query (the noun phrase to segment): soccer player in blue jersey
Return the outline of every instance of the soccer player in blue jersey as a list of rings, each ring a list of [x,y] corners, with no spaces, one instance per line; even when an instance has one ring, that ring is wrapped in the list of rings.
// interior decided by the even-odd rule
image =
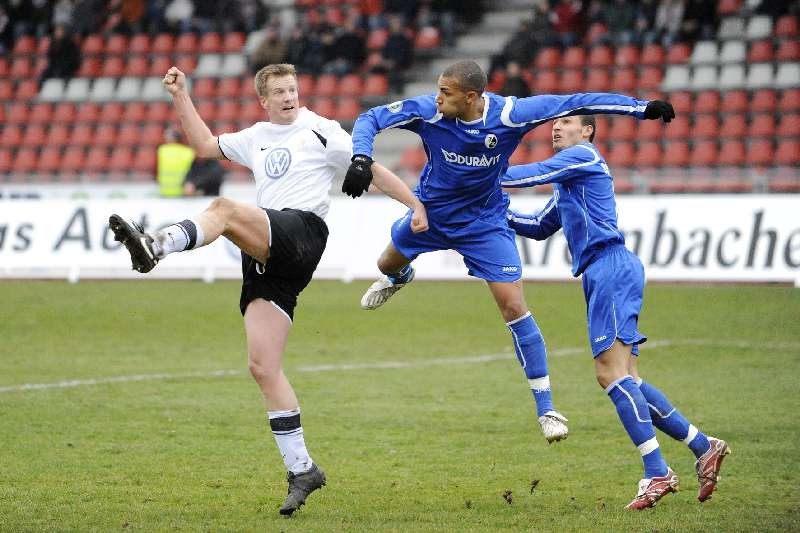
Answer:
[[[589,341],[595,361],[596,378],[614,403],[623,426],[642,455],[645,473],[635,499],[627,507],[631,509],[642,509],[654,506],[663,496],[677,489],[679,479],[662,458],[653,426],[670,436],[687,444],[697,458],[696,469],[700,486],[697,498],[702,502],[708,499],[716,487],[720,466],[729,449],[727,442],[704,435],[676,409],[659,389],[639,377],[637,366],[638,346],[647,339],[637,328],[644,287],[644,271],[640,259],[625,247],[624,235],[618,230],[613,180],[606,162],[592,143],[595,133],[594,116],[558,118],[553,122],[552,135],[555,156],[542,162],[510,167],[500,183],[505,187],[526,187],[548,183],[552,183],[554,194],[541,211],[530,216],[508,211],[509,225],[520,235],[538,240],[546,239],[562,227],[572,258],[572,272],[575,277],[581,276],[587,307]]]
[[[516,353],[528,380],[536,403],[538,419],[548,443],[565,438],[568,433],[565,419],[553,406],[543,337],[526,304],[521,281],[521,264],[513,232],[505,220],[509,199],[498,184],[508,165],[508,159],[526,133],[538,125],[557,117],[577,114],[606,113],[628,114],[635,117],[670,120],[675,114],[668,102],[647,102],[615,94],[578,94],[566,96],[544,95],[518,99],[484,92],[487,77],[475,61],[460,61],[448,67],[438,79],[438,93],[417,97],[370,109],[358,117],[353,130],[353,158],[341,190],[355,198],[366,191],[372,178],[372,155],[374,137],[382,130],[397,127],[415,132],[421,137],[428,159],[415,192],[427,210],[429,231],[413,234],[409,214],[394,223],[391,232],[391,242],[379,258],[378,266],[384,276],[369,287],[361,302],[363,309],[376,309],[415,277],[411,263],[420,253],[453,248],[462,255],[469,274],[485,280],[512,335]]]

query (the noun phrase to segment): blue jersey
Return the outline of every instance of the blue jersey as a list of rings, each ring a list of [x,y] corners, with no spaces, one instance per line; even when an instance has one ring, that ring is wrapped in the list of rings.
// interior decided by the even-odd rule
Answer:
[[[421,138],[428,161],[423,169],[415,193],[424,204],[432,223],[450,226],[464,226],[479,218],[487,220],[504,218],[509,198],[503,193],[499,182],[508,167],[508,159],[528,131],[549,120],[570,115],[603,113],[626,114],[642,119],[647,102],[616,94],[591,93],[560,96],[542,95],[518,99],[484,92],[483,116],[472,122],[446,118],[436,110],[435,95],[421,96],[370,109],[358,117],[353,130],[353,153],[372,156],[374,138],[381,130],[397,127],[416,132]]]
[[[562,227],[572,256],[572,271],[574,276],[579,276],[602,250],[614,245],[624,245],[624,237],[617,227],[617,215],[612,176],[604,159],[591,143],[585,142],[564,149],[546,161],[510,167],[501,181],[503,187],[526,187],[549,183],[553,183],[554,195],[540,212],[532,215],[524,215],[514,212],[509,213],[509,223],[517,234],[539,240],[545,239]]]

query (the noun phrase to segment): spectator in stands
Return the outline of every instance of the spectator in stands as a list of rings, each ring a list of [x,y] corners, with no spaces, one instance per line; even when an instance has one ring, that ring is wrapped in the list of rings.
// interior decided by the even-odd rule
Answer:
[[[225,178],[225,170],[218,160],[214,159],[199,158],[195,158],[186,176],[183,186],[183,192],[184,196],[219,196],[220,192],[221,186]]]
[[[457,14],[462,7],[460,2],[456,0],[430,0],[431,8],[437,16],[438,24],[434,25],[440,28],[443,44],[447,47],[451,48],[455,46],[455,38],[457,27]]]
[[[286,53],[285,62],[291,64],[295,65],[296,69],[301,73],[310,72],[308,57],[311,49],[311,42],[308,36],[303,30],[302,26],[296,25],[292,30],[286,46]]]
[[[390,15],[401,15],[403,25],[407,26],[412,24],[416,17],[419,7],[419,2],[416,0],[383,0],[383,7],[385,12]]]
[[[57,78],[70,79],[80,66],[81,59],[80,50],[72,35],[67,32],[64,26],[58,25],[55,29],[47,53],[48,63],[40,78],[40,85],[45,80],[51,78]]]
[[[657,0],[641,0],[636,7],[636,13],[634,25],[634,39],[635,43],[640,45],[653,43],[657,40],[657,36],[654,30],[656,15],[659,5]]]
[[[655,25],[654,29],[661,40],[663,45],[668,47],[678,39],[680,29],[685,7],[685,0],[661,0],[658,8],[656,12]]]
[[[533,8],[532,17],[529,23],[527,30],[536,47],[549,46],[555,45],[557,41],[557,37],[551,20],[549,2],[546,0],[540,0],[534,3]],[[535,50],[530,53],[532,57]]]
[[[413,59],[413,44],[406,34],[402,18],[398,15],[391,15],[389,18],[389,34],[384,47],[381,52],[382,58],[381,62],[372,69],[376,72],[386,73],[391,87],[394,92],[401,92],[404,84],[404,71],[411,66]]]
[[[344,23],[343,28],[339,29],[333,42],[332,51],[332,58],[326,65],[325,72],[340,75],[351,73],[358,69],[364,62],[366,49],[365,40],[356,26],[354,17],[349,17]]]
[[[284,63],[287,55],[287,47],[280,37],[278,30],[273,27],[267,27],[265,33],[263,40],[253,53],[250,59],[251,72],[255,73],[265,66],[271,64],[277,64]]]
[[[180,142],[180,135],[175,129],[169,128],[165,131],[165,142],[157,148],[157,180],[159,187],[159,192],[162,197],[180,197],[183,193],[183,183],[195,156],[194,150]]]
[[[77,0],[74,6],[72,31],[78,35],[85,36],[91,33],[98,31],[104,21],[107,14],[106,5],[108,3],[103,0]]]
[[[74,6],[72,0],[58,0],[53,7],[52,22],[53,27],[62,26],[66,28],[72,27]]]
[[[7,53],[13,48],[14,38],[12,21],[8,13],[4,7],[0,5],[0,53]]]
[[[181,32],[187,32],[193,30],[193,18],[195,7],[191,0],[172,0],[167,6],[164,13],[165,21],[167,25],[171,30]]]
[[[716,4],[703,0],[688,0],[685,7],[683,20],[681,26],[681,39],[687,41],[693,42],[702,39],[712,39],[716,32],[717,21],[716,8]]]
[[[577,0],[558,0],[555,6],[551,11],[551,21],[560,41],[563,46],[571,46],[577,43],[579,34],[581,29],[581,3]]]
[[[629,44],[634,40],[634,35],[633,31],[635,27],[636,9],[633,3],[627,0],[613,0],[610,4],[606,4],[603,13],[603,20],[611,35],[613,42],[618,46]]]
[[[531,90],[526,81],[522,75],[522,69],[518,63],[514,61],[510,61],[506,68],[506,80],[499,92],[501,94],[505,96],[515,96],[519,98],[527,97],[531,95]]]

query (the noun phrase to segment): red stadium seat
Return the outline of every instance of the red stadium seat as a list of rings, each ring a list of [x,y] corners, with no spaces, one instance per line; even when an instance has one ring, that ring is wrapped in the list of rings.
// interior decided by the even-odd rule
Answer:
[[[337,110],[333,118],[339,121],[353,121],[357,118],[361,111],[361,106],[358,99],[351,97],[340,98]]]
[[[580,46],[571,46],[565,50],[562,58],[561,67],[567,69],[579,69],[584,67],[586,62],[586,54],[584,48]]]
[[[0,79],[0,102],[13,100],[14,96],[14,84],[11,80],[5,79]]]
[[[700,114],[695,115],[694,126],[689,133],[694,139],[709,139],[719,137],[720,133],[720,125],[718,117],[716,114]],[[675,133],[669,131],[670,129],[675,127],[677,121],[677,117],[670,125],[668,128],[669,136],[667,137],[674,138]],[[685,137],[685,135],[681,135],[681,137]]]
[[[667,54],[666,61],[669,64],[684,64],[688,62],[691,54],[691,49],[689,45],[685,43],[676,43],[672,45]]]
[[[37,161],[37,171],[45,173],[55,173],[60,169],[61,159],[60,147],[56,146],[47,146],[42,149]]]
[[[127,123],[121,126],[116,140],[116,144],[126,146],[136,145],[140,144],[141,136],[141,131],[139,125]]]
[[[747,126],[745,115],[741,113],[737,113],[735,114],[729,114],[725,116],[720,127],[719,136],[722,138],[741,138],[746,136]]]
[[[645,142],[640,142],[634,158],[634,165],[638,168],[649,168],[661,166],[663,155],[660,143],[652,141],[643,141]]]
[[[168,33],[161,33],[156,35],[152,42],[151,49],[151,53],[156,54],[167,54],[172,53],[175,46],[175,41],[173,36]]]
[[[623,121],[627,120],[627,127],[632,130],[635,130],[635,135],[637,140],[658,140],[666,137],[665,133],[672,130],[675,125],[675,121],[666,126],[662,121],[648,120],[639,121],[625,117]],[[678,130],[683,128],[685,132],[688,132],[688,117],[683,117],[684,124],[678,123]],[[672,138],[678,138],[685,139],[685,135],[681,135]]]
[[[39,147],[45,143],[46,133],[44,126],[40,124],[29,124],[26,129],[22,139],[22,145],[25,146]]]
[[[629,117],[618,116],[611,119],[611,125],[607,136],[609,141],[632,141],[637,138],[634,118],[633,120]],[[648,122],[656,122],[654,121],[646,121]]]
[[[780,139],[774,154],[774,164],[781,165],[796,165],[800,164],[800,140],[796,139]]]
[[[671,93],[668,97],[668,101],[672,104],[677,115],[692,113],[693,105],[693,99],[692,94],[687,91],[678,91]]]
[[[611,78],[608,69],[602,68],[597,68],[589,70],[589,74],[586,80],[585,90],[589,92],[608,92],[611,85]]]
[[[100,74],[104,77],[121,77],[125,71],[124,63],[122,57],[118,56],[110,56],[105,59],[102,65]]]
[[[664,50],[660,45],[654,44],[650,44],[643,47],[639,60],[642,65],[649,66],[657,66],[662,67],[665,63],[665,54]]]
[[[614,143],[608,154],[607,159],[608,163],[613,167],[617,166],[622,167],[629,167],[633,166],[634,159],[635,155],[632,143],[624,142]]]
[[[9,76],[10,67],[8,58],[4,57],[0,57],[0,80],[3,80]]]
[[[190,54],[195,55],[198,51],[198,41],[197,36],[193,33],[187,33],[180,34],[174,44],[174,52],[180,54]]]
[[[208,99],[198,100],[195,105],[197,111],[199,115],[203,120],[207,122],[211,122],[217,120],[217,105],[215,101]]]
[[[125,70],[125,76],[138,77],[143,77],[148,75],[149,71],[149,62],[144,56],[133,56],[128,61]]]
[[[784,15],[779,18],[776,23],[774,29],[774,33],[776,37],[783,37],[794,38],[798,36],[798,21],[796,17],[792,15]]]
[[[164,122],[169,121],[174,110],[171,105],[166,102],[153,102],[148,105],[147,120],[154,122]]]
[[[520,144],[517,148],[512,154],[509,159],[509,165],[519,165],[529,163],[531,162],[529,149],[524,145]]]
[[[736,13],[739,9],[741,4],[741,0],[719,0],[717,7],[717,14],[721,16],[726,15],[732,15]]]
[[[90,172],[104,172],[108,166],[108,147],[95,145],[90,148],[89,149],[84,160],[84,169]]]
[[[98,34],[91,34],[84,38],[83,42],[81,46],[82,56],[89,56],[101,54],[103,51],[104,45],[102,37]]]
[[[70,135],[69,143],[73,145],[86,146],[91,145],[94,137],[94,128],[90,125],[85,123],[77,124]]]
[[[679,115],[668,124],[664,124],[663,122],[651,121],[657,124],[658,124],[661,129],[663,137],[670,140],[686,140],[693,134],[688,115],[684,114],[683,115]],[[697,124],[695,124],[695,131],[697,127]]]
[[[141,33],[133,36],[130,41],[127,48],[127,52],[131,54],[140,54],[142,55],[150,53],[150,41],[148,35]]]
[[[665,166],[674,167],[684,167],[688,165],[690,157],[690,152],[688,143],[683,140],[676,140],[667,142],[664,149],[662,162]]]
[[[196,54],[182,54],[176,56],[173,62],[174,66],[178,67],[181,70],[188,76],[192,74],[196,68],[198,60]]]
[[[561,53],[558,48],[550,47],[541,49],[534,60],[534,64],[537,70],[546,69],[552,69],[560,67],[561,63]]]
[[[147,76],[156,77],[163,77],[168,70],[173,66],[173,62],[170,56],[166,55],[157,55],[155,56],[151,56],[148,66]]]
[[[338,92],[338,80],[333,74],[324,74],[317,77],[316,91],[316,95],[327,97],[336,96]]]
[[[704,91],[697,94],[694,104],[694,113],[718,113],[720,109],[720,93],[714,90]]]
[[[252,100],[254,93],[249,92],[255,90],[250,88],[252,82],[248,81],[246,84],[239,78],[223,78],[220,82],[217,88],[217,95],[221,98],[237,98],[244,97]]]
[[[28,116],[28,121],[32,123],[50,123],[53,119],[53,108],[52,104],[46,103],[39,103],[33,105]]]
[[[778,49],[775,55],[775,59],[780,62],[792,61],[796,61],[800,60],[800,41],[792,39],[783,41],[779,44]]]
[[[624,45],[616,49],[615,64],[620,67],[634,67],[639,65],[640,59],[640,53],[638,47],[631,45]]]
[[[2,129],[2,134],[0,134],[0,146],[5,147],[15,147],[20,145],[22,140],[22,130],[20,126],[15,124],[6,123]]]
[[[782,115],[776,134],[781,137],[800,137],[800,114],[796,113],[791,113]]]
[[[312,97],[314,94],[314,88],[315,82],[313,76],[309,74],[298,74],[298,90],[300,97],[306,98],[307,97]]]
[[[78,112],[75,108],[75,104],[71,102],[59,102],[53,112],[53,122],[64,122],[70,124],[74,122]]]
[[[427,157],[424,151],[421,147],[412,147],[403,151],[399,163],[400,167],[416,174],[418,174],[427,163]]]
[[[70,137],[69,129],[67,124],[54,124],[48,131],[45,143],[48,146],[62,146],[69,143]]]
[[[98,120],[100,116],[100,109],[99,105],[93,102],[83,102],[80,106],[75,118],[76,120],[94,122]]]
[[[717,164],[721,166],[739,166],[744,164],[745,160],[745,149],[743,141],[730,139],[722,142],[722,143]]]
[[[246,127],[248,127],[256,122],[267,120],[265,111],[259,104],[257,100],[250,98],[244,98],[241,102],[241,116],[242,120],[248,123]]]
[[[777,106],[778,110],[782,113],[800,111],[800,88],[795,88],[791,89],[785,89],[782,93]]]
[[[106,55],[122,55],[128,53],[128,39],[125,35],[119,34],[111,34],[105,44],[104,51]]]
[[[639,90],[657,90],[661,85],[663,77],[663,70],[658,67],[642,67],[640,73],[636,88]]]
[[[529,162],[533,162],[546,160],[554,155],[552,145],[544,142],[540,142],[542,143],[537,143],[530,147],[528,156],[529,158]],[[601,154],[603,153],[601,150]]]
[[[102,61],[97,57],[86,57],[82,59],[78,72],[77,71],[76,77],[90,77],[92,78],[100,76],[102,69]]]
[[[12,56],[12,61],[9,74],[11,78],[19,80],[29,78],[34,75],[34,70],[32,61],[28,57],[16,56]]]
[[[753,116],[748,131],[748,136],[753,137],[772,137],[776,134],[774,117],[770,114],[762,113]]]
[[[771,40],[762,40],[751,43],[749,51],[747,55],[747,63],[766,62],[771,62],[773,59],[773,46]]]
[[[51,40],[51,36],[40,37],[37,41],[37,47],[36,54],[40,56],[46,56],[47,52],[48,52]]]
[[[38,80],[34,79],[27,79],[19,82],[16,89],[15,99],[19,101],[33,100],[37,95],[39,91],[39,87]]]
[[[383,28],[379,28],[371,31],[368,35],[366,42],[367,49],[372,50],[379,50],[383,49],[385,45],[388,38],[388,31]]]
[[[387,95],[389,91],[389,86],[387,77],[382,74],[369,74],[364,83],[364,96],[370,97]]]
[[[200,36],[199,43],[199,53],[220,53],[222,50],[222,39],[219,33],[213,32],[209,32]]]
[[[749,99],[746,92],[741,90],[736,90],[734,91],[729,91],[723,94],[720,109],[723,113],[739,113],[747,111],[749,108]]]
[[[217,120],[222,120],[233,121],[237,119],[239,114],[240,108],[239,102],[236,100],[224,100],[219,106],[217,110]]]
[[[133,154],[131,146],[116,146],[112,151],[108,166],[108,170],[115,173],[125,173],[131,170],[133,166]]]
[[[744,155],[745,163],[752,166],[772,166],[775,164],[774,159],[774,145],[772,139],[761,139],[750,142],[748,149]],[[723,145],[723,153],[725,149],[725,145]],[[744,152],[744,147],[741,148]]]
[[[224,35],[222,45],[223,52],[228,53],[237,53],[241,51],[245,44],[246,40],[245,35],[240,32],[229,32]]]
[[[13,102],[7,109],[7,114],[6,118],[7,122],[21,124],[28,122],[29,110],[28,105],[23,102]]]
[[[441,43],[441,36],[439,30],[436,28],[431,26],[427,26],[420,29],[414,40],[414,48],[417,50],[430,50],[437,49]]]
[[[584,44],[591,46],[600,41],[604,39],[608,34],[608,29],[606,25],[599,22],[595,22],[590,25],[586,33],[584,40]]]
[[[323,97],[319,98],[316,98],[309,107],[312,110],[319,115],[324,116],[331,116],[335,115],[336,111],[336,106],[334,102],[331,98]]]
[[[206,99],[211,99],[217,97],[216,90],[217,81],[213,78],[200,78],[195,81],[191,91],[193,97],[199,100]]]
[[[614,63],[614,59],[612,51],[609,46],[594,46],[589,53],[587,68],[605,67],[611,67]]]
[[[96,130],[92,141],[94,145],[101,146],[107,146],[115,144],[117,134],[116,125],[113,123],[101,123]]]
[[[143,129],[141,135],[141,142],[143,146],[152,146],[161,144],[165,137],[165,129],[161,124],[152,122],[146,124]]]
[[[12,52],[15,55],[31,55],[36,53],[37,46],[36,39],[30,36],[26,35],[22,35],[16,39]]]
[[[561,75],[559,85],[559,91],[562,93],[576,93],[583,90],[586,84],[583,69],[565,69]]]
[[[0,148],[0,174],[6,174],[12,169],[13,159],[11,150],[4,148]]]
[[[538,94],[549,94],[557,92],[559,87],[559,81],[558,76],[555,70],[544,70],[537,73],[534,80],[533,91]]]
[[[121,121],[124,112],[124,108],[122,104],[118,102],[110,102],[102,105],[101,116],[101,120],[106,122],[115,123]]]
[[[32,148],[22,148],[17,152],[12,165],[12,172],[16,173],[25,174],[33,172],[35,170],[38,157],[37,151]]]
[[[718,150],[716,141],[708,140],[703,140],[694,143],[693,149],[690,158],[690,165],[695,166],[711,166],[716,165],[718,158]]]
[[[341,77],[339,84],[339,95],[343,96],[354,97],[361,96],[363,89],[362,80],[360,76],[355,74],[351,74]]]
[[[82,170],[84,163],[84,148],[80,146],[69,146],[65,151],[61,161],[61,166],[60,170],[64,172],[76,172]]]
[[[777,104],[777,98],[774,91],[770,89],[762,89],[754,92],[751,98],[749,111],[754,112],[765,112],[772,113],[775,111]]]
[[[146,173],[154,174],[156,167],[156,151],[149,147],[140,147],[134,152],[133,161],[133,170]]]

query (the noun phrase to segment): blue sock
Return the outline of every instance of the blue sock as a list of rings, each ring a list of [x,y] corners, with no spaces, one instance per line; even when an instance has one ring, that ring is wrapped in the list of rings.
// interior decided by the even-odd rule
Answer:
[[[413,272],[413,268],[410,263],[404,267],[396,273],[387,275],[388,279],[394,284],[403,284],[409,282],[412,277]]]
[[[654,426],[671,437],[687,444],[697,458],[702,455],[711,447],[707,437],[694,426],[673,406],[662,392],[651,384],[639,380],[639,388],[646,400]]]
[[[554,410],[553,405],[546,358],[546,347],[540,331],[530,312],[525,315],[506,324],[512,333],[516,354],[528,380],[536,403],[537,416],[543,416],[546,412]]]
[[[639,450],[644,464],[645,478],[650,478],[664,476],[667,472],[667,465],[661,455],[659,446],[648,410],[646,400],[631,376],[627,375],[613,382],[606,388],[606,392],[616,407],[618,415],[626,431]]]

